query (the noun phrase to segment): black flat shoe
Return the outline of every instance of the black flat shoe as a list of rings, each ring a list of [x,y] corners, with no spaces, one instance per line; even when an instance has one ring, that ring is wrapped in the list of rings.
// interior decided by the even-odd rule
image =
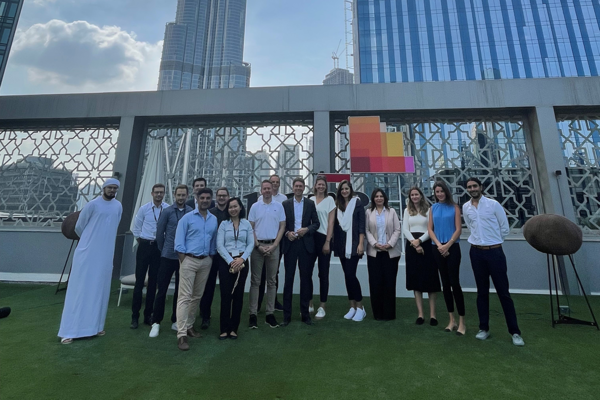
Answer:
[[[430,325],[433,326],[438,326],[438,322],[437,319],[433,318],[431,318],[430,321]]]
[[[456,334],[458,336],[464,336],[464,333],[457,331]]]
[[[227,336],[219,336],[219,340],[225,340],[229,338],[229,335],[225,335]]]
[[[418,317],[415,323],[417,324],[415,325],[423,325],[424,323],[424,319],[422,317]]]
[[[234,340],[238,339],[238,335],[236,334],[237,335],[233,335],[229,334],[229,339]]]

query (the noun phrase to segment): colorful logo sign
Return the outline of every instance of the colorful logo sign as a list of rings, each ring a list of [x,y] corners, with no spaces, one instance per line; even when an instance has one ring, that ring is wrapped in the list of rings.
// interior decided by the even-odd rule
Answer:
[[[380,122],[380,117],[348,117],[350,149],[351,173],[415,173],[414,158],[404,156],[404,151],[403,136],[402,132],[387,132],[387,128],[386,124]]]

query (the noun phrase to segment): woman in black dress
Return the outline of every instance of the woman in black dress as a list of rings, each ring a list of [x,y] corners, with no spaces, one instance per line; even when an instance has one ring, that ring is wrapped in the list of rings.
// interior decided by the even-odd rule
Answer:
[[[402,231],[407,240],[405,253],[406,257],[406,290],[413,290],[418,312],[417,325],[422,325],[424,321],[423,300],[423,292],[427,292],[429,299],[430,325],[437,326],[438,322],[436,316],[436,302],[437,292],[441,291],[441,287],[437,269],[437,265],[433,257],[433,249],[427,228],[430,207],[421,190],[413,186],[409,191],[409,199],[404,214]]]

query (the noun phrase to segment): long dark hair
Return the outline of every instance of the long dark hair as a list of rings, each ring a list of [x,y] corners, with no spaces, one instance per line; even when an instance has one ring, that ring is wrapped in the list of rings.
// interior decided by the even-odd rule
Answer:
[[[388,199],[389,201],[387,194],[380,188],[375,188],[372,193],[370,199],[371,203],[370,210],[373,211],[376,207],[374,200],[376,195],[379,193],[381,193],[384,199],[384,203],[383,205],[385,209],[389,210]]]
[[[423,193],[419,187],[413,186],[408,192],[408,201],[407,205],[408,211],[410,216],[417,216],[415,215],[420,214],[425,217],[429,208],[429,204]],[[418,211],[410,197],[413,190],[419,191],[421,198],[418,204]]]
[[[456,204],[453,198],[447,185],[443,181],[439,180],[438,179],[433,186],[433,191],[436,202],[440,202],[435,194],[435,190],[438,186],[442,189],[445,194],[446,198],[444,202],[442,203],[452,205],[456,205]]]
[[[341,193],[341,190],[344,184],[348,185],[350,189],[350,194],[349,198],[350,200],[354,196],[354,192],[353,188],[351,184],[348,180],[345,180],[341,181],[337,189],[336,194],[336,204],[337,208],[341,211],[345,211],[346,209],[346,204],[344,199]]]
[[[244,206],[242,200],[238,197],[233,197],[228,200],[226,204],[226,215],[225,219],[227,220],[231,220],[231,217],[229,213],[229,207],[231,202],[233,201],[237,201],[240,207],[239,218],[240,220],[246,217],[245,207]]]

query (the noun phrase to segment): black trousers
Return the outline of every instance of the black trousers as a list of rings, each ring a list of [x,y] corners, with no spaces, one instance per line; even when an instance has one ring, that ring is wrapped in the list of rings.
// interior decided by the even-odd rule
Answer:
[[[315,261],[318,261],[318,274],[320,286],[320,300],[322,303],[326,303],[328,298],[329,284],[329,272],[330,268],[331,252],[327,255],[323,254],[322,250],[326,240],[326,235],[316,232],[313,234],[315,246],[315,252],[311,264],[314,265]]]
[[[396,283],[398,271],[399,257],[390,258],[388,251],[379,251],[375,257],[368,256],[367,261],[369,276],[370,296],[374,319],[378,320],[392,320],[396,318]]]
[[[151,319],[152,315],[156,292],[158,271],[160,264],[161,255],[159,250],[155,241],[152,242],[141,240],[138,246],[136,257],[136,268],[135,275],[136,279],[133,293],[132,308],[132,318],[139,319],[142,302],[143,291],[146,274],[148,274],[148,281],[144,314],[144,319]]]
[[[344,273],[346,286],[349,300],[358,302],[362,301],[362,293],[360,283],[356,275],[359,258],[358,256],[353,256],[349,259],[344,256],[340,256],[340,260]]]
[[[265,293],[266,281],[266,269],[267,271],[266,264],[263,268],[261,276],[261,281],[259,287],[259,292],[258,305],[257,310],[259,311],[260,310]],[[279,265],[276,277],[276,288],[278,289],[279,285],[279,281],[278,277],[279,273]],[[283,256],[282,246],[280,246],[279,259],[279,264],[280,264],[282,256]],[[276,305],[277,303],[277,296],[276,298]]]
[[[152,317],[152,322],[160,324],[164,317],[166,298],[167,292],[174,272],[176,277],[175,284],[175,290],[173,298],[171,321],[172,323],[176,323],[176,313],[178,292],[179,280],[179,259],[174,260],[161,257],[161,261],[158,273],[157,282],[158,290],[154,304],[154,311]]]
[[[514,304],[509,292],[509,283],[507,273],[507,267],[506,258],[504,253],[502,247],[486,250],[471,247],[469,252],[472,266],[477,287],[477,306],[480,323],[479,330],[489,331],[489,300],[490,278],[491,278],[495,288],[503,310],[508,330],[511,335],[516,334],[521,334],[518,324]]]
[[[283,299],[284,321],[290,321],[292,313],[292,302],[293,288],[296,270],[296,265],[298,265],[300,280],[300,309],[303,320],[310,317],[308,309],[310,300],[312,299],[313,291],[313,284],[312,279],[314,264],[310,261],[314,259],[312,254],[308,253],[303,240],[312,240],[312,238],[304,238],[302,239],[293,241],[284,256],[285,278]]]
[[[211,267],[207,280],[204,292],[200,301],[200,305],[199,307],[202,320],[210,320],[211,316],[211,309],[215,291],[216,285],[217,276],[219,273],[220,265],[226,263],[218,253],[213,256],[213,261]]]
[[[442,289],[448,313],[454,312],[454,304],[455,302],[459,316],[465,316],[465,311],[464,298],[459,277],[460,273],[461,253],[459,243],[454,243],[449,249],[449,254],[446,258],[440,254],[435,245],[433,245],[433,252],[439,271],[440,276],[442,283]]]
[[[238,279],[238,273],[233,274],[229,272],[229,265],[223,260],[219,267],[219,273],[221,300],[220,323],[220,329],[221,333],[228,333],[233,332],[237,333],[239,327],[243,303],[245,283],[248,275],[249,265],[248,260],[244,264],[244,268],[240,270]],[[238,280],[237,285],[233,290],[237,278]]]

